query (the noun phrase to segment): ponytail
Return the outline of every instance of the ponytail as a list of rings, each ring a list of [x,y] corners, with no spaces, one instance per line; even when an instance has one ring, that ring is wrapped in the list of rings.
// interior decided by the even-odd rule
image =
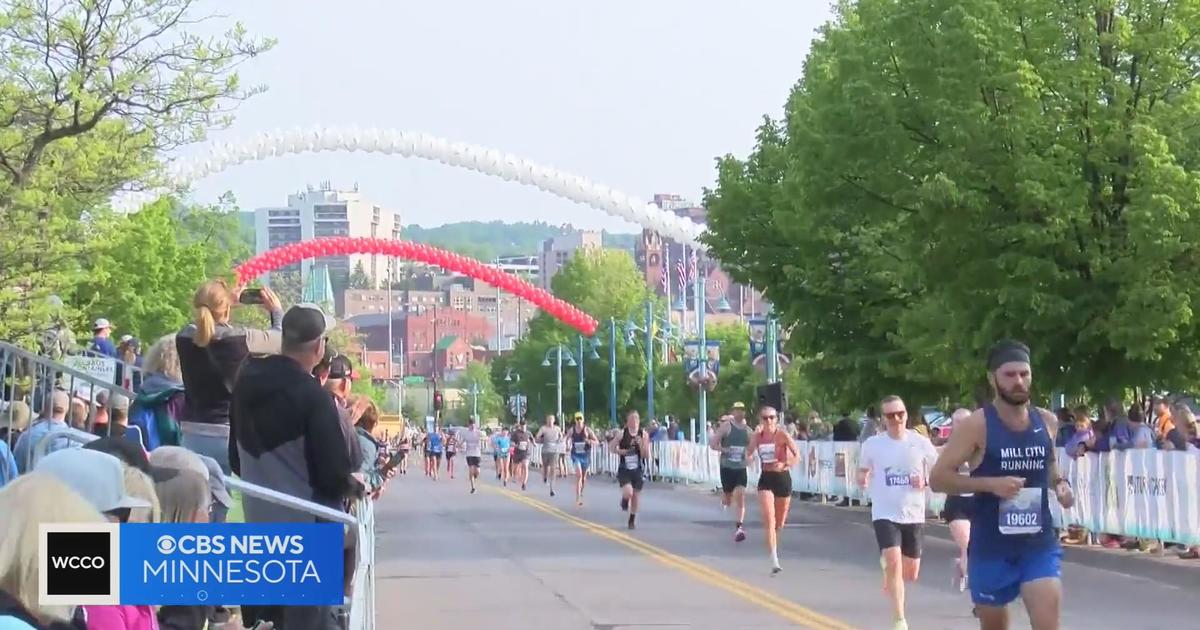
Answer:
[[[206,305],[200,305],[195,308],[194,317],[194,323],[196,327],[196,331],[193,341],[199,347],[207,347],[211,341],[215,334],[215,319],[210,308]]]

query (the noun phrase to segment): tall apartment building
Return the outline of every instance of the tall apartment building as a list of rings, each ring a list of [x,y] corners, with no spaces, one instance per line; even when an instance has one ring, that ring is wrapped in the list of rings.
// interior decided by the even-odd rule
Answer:
[[[543,240],[539,258],[540,273],[539,277],[540,285],[543,289],[550,290],[553,277],[574,255],[579,249],[599,249],[603,247],[602,233],[598,231],[580,231],[572,234]]]
[[[384,209],[365,199],[356,186],[351,190],[335,190],[327,181],[317,187],[310,186],[304,191],[288,195],[286,207],[259,207],[255,212],[256,251],[261,253],[286,244],[316,238],[337,236],[399,238],[402,229],[398,212]],[[345,288],[350,274],[360,263],[368,276],[378,285],[387,277],[388,257],[374,254],[352,254],[317,258],[303,261],[280,271],[300,271],[305,280],[314,266],[327,266],[334,289],[339,291]]]

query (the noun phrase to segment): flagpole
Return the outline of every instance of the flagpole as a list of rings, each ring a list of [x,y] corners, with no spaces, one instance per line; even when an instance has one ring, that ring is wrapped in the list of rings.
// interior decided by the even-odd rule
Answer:
[[[665,292],[666,306],[665,310],[666,314],[666,327],[663,332],[663,344],[661,356],[661,360],[666,364],[668,360],[668,353],[669,349],[667,332],[671,326],[671,314],[672,310],[671,297],[670,274],[670,241],[665,241],[663,249],[664,250],[662,259],[664,272],[663,279],[663,283]]]

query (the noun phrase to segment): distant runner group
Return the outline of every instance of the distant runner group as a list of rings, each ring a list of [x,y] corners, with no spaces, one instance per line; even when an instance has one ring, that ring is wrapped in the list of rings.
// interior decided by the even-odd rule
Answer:
[[[973,412],[963,409],[954,412],[951,436],[940,455],[928,438],[907,428],[909,412],[900,396],[885,396],[879,406],[886,430],[865,440],[859,452],[857,480],[871,500],[871,516],[885,593],[894,618],[893,630],[906,630],[905,584],[918,580],[929,489],[948,494],[943,515],[960,550],[955,562],[955,584],[960,591],[969,589],[981,630],[1007,630],[1007,605],[1021,597],[1034,630],[1058,630],[1061,601],[1061,551],[1051,518],[1050,495],[1065,509],[1075,504],[1071,485],[1059,475],[1053,446],[1058,427],[1054,414],[1029,404],[1032,379],[1029,348],[1016,341],[1003,341],[991,348],[987,360],[987,376],[996,394],[992,402]],[[758,411],[756,428],[747,423],[745,404],[736,403],[708,438],[710,448],[719,453],[722,509],[732,511],[734,543],[745,541],[747,466],[756,461],[759,473],[756,488],[772,575],[780,574],[779,542],[791,505],[793,467],[801,461],[796,442],[780,425],[777,409],[763,405]],[[486,438],[474,420],[460,433],[433,431],[425,436],[426,474],[436,480],[443,449],[447,458],[447,471],[453,479],[452,459],[460,446],[466,454],[470,492],[475,493],[483,444],[490,440],[497,477],[505,487],[512,481],[527,490],[529,460],[535,443],[540,445],[543,482],[555,497],[555,478],[567,474],[567,459],[575,476],[575,504],[582,508],[592,449],[601,442],[578,412],[570,429],[564,431],[551,414],[534,435],[521,418],[511,431],[502,428]],[[608,447],[616,456],[621,510],[628,514],[627,529],[635,530],[652,444],[636,410],[628,411],[622,428],[609,435]]]

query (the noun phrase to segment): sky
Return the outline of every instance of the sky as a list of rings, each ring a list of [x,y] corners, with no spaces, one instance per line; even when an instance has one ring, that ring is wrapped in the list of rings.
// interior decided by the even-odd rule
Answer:
[[[802,73],[804,59],[816,29],[830,18],[829,0],[759,0],[750,4],[717,0],[616,0],[585,2],[454,0],[257,0],[236,3],[207,0],[209,7],[243,23],[251,33],[278,39],[276,48],[241,67],[243,82],[268,88],[239,107],[232,127],[212,133],[211,140],[235,142],[269,130],[354,125],[422,132],[497,148],[649,200],[656,193],[677,193],[696,201],[715,178],[715,158],[725,154],[747,155],[762,115],[779,116],[788,93]],[[326,153],[279,157],[235,167],[197,182],[191,198],[211,204],[225,191],[232,191],[243,209],[285,205],[287,194],[327,180],[345,190],[357,184],[367,199],[401,213],[403,223],[430,226],[469,220],[539,221],[624,232],[638,231],[638,226],[532,188],[437,163],[378,154]],[[181,151],[184,156],[200,151],[195,145]]]

